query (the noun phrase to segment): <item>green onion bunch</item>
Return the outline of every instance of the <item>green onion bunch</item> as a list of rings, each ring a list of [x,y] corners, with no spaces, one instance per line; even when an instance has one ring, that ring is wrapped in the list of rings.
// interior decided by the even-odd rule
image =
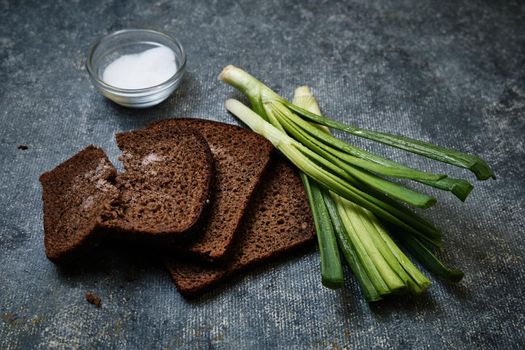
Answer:
[[[304,86],[296,89],[293,101],[289,102],[258,80],[243,70],[230,65],[224,68],[219,78],[244,93],[250,102],[252,109],[233,99],[226,100],[225,107],[255,132],[266,138],[300,170],[314,219],[321,256],[321,274],[323,286],[336,289],[343,285],[343,272],[339,251],[341,252],[357,279],[368,302],[378,300],[387,295],[408,292],[419,295],[430,286],[430,281],[419,271],[399,248],[384,228],[384,223],[416,259],[432,272],[450,281],[459,281],[464,276],[461,271],[446,267],[432,252],[442,248],[442,232],[435,226],[411,210],[409,206],[426,209],[436,203],[436,198],[401,185],[391,179],[406,179],[451,192],[462,201],[466,199],[473,187],[468,181],[416,169],[377,155],[334,137],[327,128],[339,129],[352,135],[378,142],[439,161],[468,169],[481,181],[495,177],[488,165],[479,157],[401,136],[366,130],[341,123],[321,115],[318,105],[309,88]]]

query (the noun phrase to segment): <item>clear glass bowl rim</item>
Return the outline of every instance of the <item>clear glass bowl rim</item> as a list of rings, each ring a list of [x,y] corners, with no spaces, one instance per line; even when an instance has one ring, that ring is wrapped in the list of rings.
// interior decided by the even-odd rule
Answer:
[[[161,90],[172,85],[174,83],[181,78],[185,71],[186,61],[186,54],[184,49],[180,42],[175,37],[155,30],[147,29],[122,29],[99,37],[92,45],[89,50],[86,66],[88,72],[91,78],[99,85],[106,90],[121,93],[139,93],[150,92],[156,90]],[[165,81],[157,85],[138,89],[128,89],[120,88],[107,84],[102,80],[98,76],[95,72],[92,62],[94,53],[100,44],[104,41],[125,33],[131,33],[129,32],[142,33],[148,33],[162,36],[175,44],[180,51],[181,65],[177,67],[175,74]]]

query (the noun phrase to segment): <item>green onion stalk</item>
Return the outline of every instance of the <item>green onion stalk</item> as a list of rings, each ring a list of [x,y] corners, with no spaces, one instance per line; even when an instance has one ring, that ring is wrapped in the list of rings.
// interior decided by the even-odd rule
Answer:
[[[369,211],[385,222],[394,226],[397,233],[413,247],[424,248],[416,250],[429,259],[425,259],[436,271],[440,270],[435,259],[430,259],[428,254],[435,248],[441,248],[441,231],[432,224],[412,211],[402,203],[426,209],[435,203],[435,198],[404,187],[386,178],[406,178],[438,188],[450,191],[463,201],[473,187],[466,180],[449,178],[444,174],[436,174],[414,169],[364,150],[342,141],[325,132],[320,126],[334,127],[360,137],[364,137],[444,162],[469,169],[481,180],[494,176],[490,168],[478,157],[432,145],[428,143],[388,134],[368,132],[338,123],[320,115],[319,111],[310,111],[287,101],[262,83],[241,69],[228,65],[220,74],[220,79],[237,88],[247,96],[252,106],[253,111],[238,101],[229,99],[225,104],[226,108],[252,129],[266,138],[310,179],[323,188]]]
[[[333,224],[324,199],[324,195],[325,190],[314,181],[310,180],[304,172],[299,172],[306,191],[311,209],[316,231],[320,253],[321,276],[322,284],[326,287],[333,289],[342,287],[344,283],[344,276]],[[315,100],[311,100],[305,99],[303,95],[294,95],[294,102],[308,110],[320,114],[319,108]],[[279,125],[283,131],[282,126]]]
[[[320,201],[316,202],[327,208],[331,218],[333,230],[336,234],[339,247],[352,271],[358,280],[366,300],[370,302],[379,300],[388,295],[408,291],[415,294],[423,293],[430,285],[430,281],[417,269],[391,239],[378,220],[371,212],[356,205],[329,191],[321,190],[323,196]],[[319,107],[310,89],[306,85],[296,89],[293,100],[294,104],[319,115],[321,114]],[[329,129],[323,126],[314,125],[326,133],[330,133]]]

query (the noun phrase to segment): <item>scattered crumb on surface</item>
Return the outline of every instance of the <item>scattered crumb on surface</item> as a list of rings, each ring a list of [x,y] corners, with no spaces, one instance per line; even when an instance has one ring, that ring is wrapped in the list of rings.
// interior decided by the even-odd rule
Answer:
[[[24,144],[20,144],[16,147],[20,150],[27,150],[29,148],[28,145]]]
[[[41,315],[34,315],[36,316],[31,319],[31,323],[34,325],[38,325],[40,323],[44,320],[44,317]]]
[[[102,301],[100,297],[99,297],[95,294],[91,292],[86,292],[85,296],[86,300],[87,301],[91,304],[97,306],[95,307],[100,308],[102,305]]]

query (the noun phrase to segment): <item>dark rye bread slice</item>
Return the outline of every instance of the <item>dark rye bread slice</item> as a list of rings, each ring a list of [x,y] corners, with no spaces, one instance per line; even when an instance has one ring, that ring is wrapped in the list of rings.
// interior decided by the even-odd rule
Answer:
[[[126,171],[116,177],[116,185],[121,193],[111,209],[106,213],[102,225],[106,229],[124,232],[128,237],[145,236],[152,240],[159,239],[167,242],[188,237],[189,233],[193,236],[193,229],[197,226],[207,204],[213,172],[213,162],[211,153],[205,140],[195,129],[174,127],[169,126],[160,130],[146,129],[116,134],[117,145],[122,151],[121,159]]]
[[[183,249],[189,252],[208,260],[218,260],[225,256],[233,241],[234,235],[254,189],[259,181],[269,161],[272,150],[271,144],[262,137],[246,129],[233,125],[200,119],[168,119],[153,124],[149,127],[158,131],[169,126],[191,127],[198,130],[206,140],[211,150],[214,160],[215,176],[212,189],[213,199],[208,212],[208,217],[201,230],[200,238]]]
[[[117,172],[102,149],[93,146],[89,146],[52,170],[41,175],[40,180],[43,188],[44,236],[45,251],[48,258],[55,262],[66,260],[90,246],[96,231],[96,227],[100,221],[103,212],[118,195],[116,187],[111,183],[116,176]]]
[[[232,273],[286,252],[303,245],[313,240],[315,236],[314,227],[306,195],[301,181],[295,169],[291,164],[280,157],[276,156],[266,173],[266,175],[257,189],[244,216],[242,225],[231,252],[231,259],[222,266],[171,259],[167,261],[167,266],[174,282],[180,292],[187,296],[191,296],[203,291]]]

